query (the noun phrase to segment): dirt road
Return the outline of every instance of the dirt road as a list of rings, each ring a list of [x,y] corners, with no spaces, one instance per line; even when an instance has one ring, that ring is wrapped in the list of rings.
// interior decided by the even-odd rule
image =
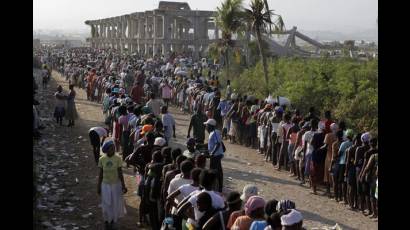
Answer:
[[[53,102],[53,94],[57,84],[61,84],[65,90],[69,89],[66,81],[54,72],[49,90],[39,90],[41,116],[46,127],[42,139],[33,143],[33,156],[37,165],[39,176],[39,213],[41,220],[38,225],[51,229],[102,229],[101,209],[99,205],[100,199],[96,192],[97,175],[98,171],[92,156],[92,150],[88,140],[88,131],[92,126],[103,126],[103,118],[100,104],[87,101],[84,91],[76,88],[77,95],[76,102],[79,118],[76,122],[76,126],[72,128],[57,126],[52,118]],[[326,226],[332,226],[337,223],[344,229],[377,229],[377,223],[357,212],[347,210],[347,207],[330,200],[326,197],[311,195],[308,188],[300,186],[297,181],[289,177],[287,173],[273,170],[272,165],[264,161],[256,151],[242,146],[225,143],[227,152],[222,162],[224,169],[224,193],[233,190],[241,191],[244,185],[250,183],[256,184],[260,190],[260,194],[267,199],[291,199],[296,203],[297,209],[302,211],[304,218],[304,224],[307,229],[322,229]],[[121,221],[120,225],[123,230],[137,229],[139,198],[135,195],[135,178],[131,169],[124,170],[128,192],[125,196],[128,214]],[[173,141],[173,145],[183,148],[188,127],[189,117],[172,107],[169,111],[174,115],[176,122],[177,139]]]

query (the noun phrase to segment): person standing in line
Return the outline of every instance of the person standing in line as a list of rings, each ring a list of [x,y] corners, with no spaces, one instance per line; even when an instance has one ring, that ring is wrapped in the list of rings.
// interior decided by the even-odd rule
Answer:
[[[365,132],[367,133],[363,133],[361,137],[362,145],[356,149],[355,155],[354,164],[356,171],[357,192],[358,198],[358,209],[359,207],[363,214],[365,210],[365,195],[363,189],[362,183],[360,181],[360,173],[362,169],[364,166],[364,154],[370,149],[370,145],[369,142],[371,138],[371,136],[369,132]]]
[[[325,111],[324,115],[325,117],[324,121],[325,125],[325,134],[330,133],[331,131],[331,127],[330,127],[333,122],[333,120],[331,118],[331,112],[329,111]]]
[[[161,88],[161,95],[163,100],[167,107],[168,107],[169,103],[170,100],[172,95],[171,96],[172,88],[169,84],[167,80],[165,80],[165,82],[161,85],[160,90]]]
[[[338,163],[339,159],[338,154],[340,146],[343,141],[343,130],[338,130],[336,134],[336,141],[332,143],[332,154],[331,169],[331,173],[333,184],[334,193],[336,202],[339,202],[338,191],[339,191],[338,174],[337,176],[338,168]]]
[[[287,172],[288,168],[288,155],[289,157],[288,151],[289,139],[287,138],[287,134],[290,128],[293,126],[291,122],[291,115],[288,113],[286,113],[283,118],[283,122],[285,122],[280,126],[278,131],[282,130],[281,131],[283,132],[278,132],[281,138],[282,142],[281,148],[279,154],[279,158],[277,164],[277,168],[280,172],[282,166],[284,167]]]
[[[306,132],[305,133],[302,138],[302,139],[304,143],[304,153],[305,173],[304,171],[305,177],[310,178],[310,167],[313,149],[313,147],[311,143],[312,140],[314,135],[316,132],[318,124],[318,120],[314,119],[313,118],[310,122],[310,130]],[[311,182],[310,180],[310,184],[311,186]]]
[[[297,179],[301,181],[301,184],[304,184],[305,179],[304,174],[304,147],[304,142],[302,138],[306,131],[310,130],[309,123],[309,122],[300,121],[298,125],[302,128],[297,132],[294,155],[297,178]]]
[[[74,120],[77,119],[77,115],[78,116],[74,100],[76,96],[76,92],[74,90],[74,85],[70,83],[69,88],[70,92],[67,98],[67,107],[66,118],[69,122],[68,127],[70,127],[74,126]]]
[[[236,191],[231,191],[227,196],[226,201],[228,208],[217,213],[211,218],[207,221],[203,227],[203,230],[225,229],[229,218],[230,216],[233,212],[241,210],[242,205],[242,201],[240,198],[240,193]]]
[[[247,201],[245,205],[245,215],[238,217],[231,228],[233,230],[249,230],[251,226],[254,221],[259,221],[264,219],[264,209],[266,202],[262,197],[258,196],[251,196]]]
[[[223,148],[222,137],[220,131],[216,129],[216,121],[213,119],[209,119],[204,123],[209,134],[208,143],[208,149],[210,156],[210,169],[213,169],[217,171],[218,191],[222,193],[223,183],[223,169],[221,163],[221,161],[224,156],[224,152]]]
[[[63,89],[61,85],[60,84],[57,88],[57,91],[54,95],[56,100],[55,103],[54,118],[55,116],[58,125],[59,123],[61,127],[63,118],[65,115],[65,105],[67,98],[67,96],[63,93]]]
[[[43,65],[43,69],[41,73],[42,75],[42,83],[43,89],[47,89],[47,85],[50,77],[49,78],[49,73],[47,69],[47,66],[45,65]]]
[[[319,122],[318,127],[318,131],[313,135],[311,143],[313,147],[311,164],[309,165],[310,169],[310,178],[312,186],[312,193],[316,195],[317,195],[317,189],[316,191],[317,185],[323,184],[324,169],[324,165],[326,154],[326,150],[322,148],[324,142],[325,134],[325,123],[323,122]]]
[[[372,180],[371,182],[372,175],[369,174],[367,169],[365,173],[365,170],[372,155],[378,153],[377,144],[377,138],[373,136],[370,140],[370,148],[364,155],[364,161],[362,169],[359,175],[359,181],[361,184],[363,188],[363,192],[365,197],[366,205],[368,212],[364,212],[363,214],[365,215],[369,215],[373,216],[373,212],[370,200],[371,194],[371,189],[370,189]]]
[[[323,149],[326,148],[327,151],[325,160],[324,171],[324,181],[326,185],[326,191],[324,195],[328,195],[329,198],[331,198],[331,192],[330,188],[332,187],[332,179],[330,175],[331,167],[332,154],[333,150],[332,149],[332,145],[336,140],[336,132],[337,132],[339,128],[337,124],[338,123],[331,123],[330,128],[331,132],[326,134],[325,136]]]
[[[232,89],[230,85],[230,80],[227,80],[226,93],[226,99],[229,100],[230,100],[232,92]]]
[[[346,163],[345,176],[347,179],[347,194],[349,206],[350,209],[353,210],[357,203],[357,196],[356,179],[354,163],[354,157],[356,149],[362,144],[361,141],[361,133],[355,135],[355,137],[352,146],[346,150]]]
[[[130,92],[130,95],[134,103],[141,104],[143,103],[144,94],[144,90],[141,82],[136,82],[136,83],[132,88]]]
[[[97,192],[101,197],[103,218],[105,223],[105,229],[113,229],[117,223],[119,218],[123,217],[126,213],[125,203],[123,198],[123,194],[127,192],[122,171],[122,158],[115,154],[115,145],[113,140],[108,140],[103,143],[102,150],[104,154],[98,161],[99,172]]]
[[[175,121],[173,117],[168,111],[167,106],[163,106],[161,109],[162,119],[162,123],[164,127],[164,135],[168,146],[170,142],[172,135],[175,139],[176,138],[175,125]]]
[[[163,188],[167,190],[165,198],[169,195],[173,193],[181,187],[181,186],[186,185],[193,183],[191,176],[191,172],[194,167],[194,164],[189,160],[185,160],[180,164],[181,177],[176,177],[170,181],[168,188]],[[178,218],[175,218],[175,226],[179,226],[175,229],[179,229],[181,227],[181,223],[182,219]],[[171,214],[176,216],[177,212],[177,208],[172,208],[172,210],[166,210],[167,214]],[[181,194],[175,197],[175,201],[177,204],[181,202],[184,198]]]
[[[286,135],[288,140],[289,140],[288,151],[288,156],[289,162],[291,166],[290,168],[291,172],[291,176],[297,176],[296,169],[296,167],[294,159],[294,151],[296,148],[297,133],[299,132],[300,128],[298,123],[298,119],[294,116],[293,118],[292,116],[292,126],[288,131]]]
[[[150,95],[150,99],[146,104],[146,106],[150,108],[150,109],[154,114],[157,118],[159,116],[161,111],[161,107],[163,104],[160,100],[156,99],[155,94],[156,93],[151,93]]]
[[[191,129],[193,128],[193,136],[196,142],[200,144],[203,144],[205,139],[205,129],[204,122],[206,122],[207,118],[205,114],[203,114],[200,107],[198,107],[194,114],[191,117],[188,130],[187,138],[190,138]]]
[[[370,157],[366,166],[363,170],[362,175],[363,178],[362,181],[366,180],[369,184],[370,189],[369,190],[370,193],[368,195],[370,196],[371,206],[373,214],[370,218],[378,218],[378,213],[377,194],[378,164],[378,151],[372,151],[374,152]],[[373,142],[374,144],[374,140],[373,138]]]

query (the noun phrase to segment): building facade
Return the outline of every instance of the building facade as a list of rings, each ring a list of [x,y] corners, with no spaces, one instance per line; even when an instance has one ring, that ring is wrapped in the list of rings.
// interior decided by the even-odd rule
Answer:
[[[188,3],[176,2],[169,2],[161,1],[157,9],[151,11],[137,12],[125,15],[97,20],[88,20],[84,23],[91,27],[91,37],[87,39],[91,47],[98,48],[114,48],[122,52],[126,50],[132,53],[138,52],[147,56],[163,55],[167,55],[171,52],[182,52],[193,51],[194,58],[198,58],[201,52],[207,49],[208,45],[219,38],[219,31],[215,21],[216,11],[205,11],[191,10]]]

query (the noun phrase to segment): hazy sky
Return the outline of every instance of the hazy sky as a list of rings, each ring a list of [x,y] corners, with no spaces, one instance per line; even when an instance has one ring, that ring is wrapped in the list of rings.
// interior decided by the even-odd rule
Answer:
[[[328,30],[340,32],[350,32],[351,30],[362,29],[377,28],[378,0],[268,0],[270,6],[277,13],[282,15],[287,29],[295,25],[302,30]],[[97,19],[115,16],[157,8],[159,0],[33,0],[33,29],[59,29],[64,30],[79,29],[83,30],[88,28],[83,22],[88,19]],[[186,0],[192,9],[205,10],[215,10],[222,0]],[[244,0],[245,8],[249,5],[250,0]]]

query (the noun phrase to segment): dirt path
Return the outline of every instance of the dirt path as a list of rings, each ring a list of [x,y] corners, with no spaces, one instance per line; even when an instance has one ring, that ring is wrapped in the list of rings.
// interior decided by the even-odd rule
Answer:
[[[101,229],[101,210],[99,206],[99,198],[96,194],[97,169],[93,160],[91,147],[88,141],[88,128],[98,125],[103,125],[103,118],[100,105],[86,100],[86,96],[84,90],[76,89],[77,93],[76,103],[80,118],[78,119],[74,128],[60,127],[53,127],[53,121],[44,121],[51,126],[45,130],[43,139],[47,139],[47,144],[40,142],[34,144],[34,154],[44,156],[39,161],[44,163],[44,157],[48,157],[47,162],[60,162],[57,166],[50,166],[45,171],[52,172],[50,168],[65,168],[68,174],[57,178],[65,182],[61,186],[68,190],[63,194],[72,192],[77,199],[69,199],[71,203],[67,205],[63,199],[62,206],[74,206],[76,211],[62,213],[48,210],[41,211],[44,220],[48,220],[53,226],[60,225],[67,229],[77,229],[82,226],[88,229]],[[226,155],[222,162],[224,169],[224,193],[233,190],[241,191],[244,185],[248,183],[256,184],[260,189],[261,195],[267,199],[290,199],[296,202],[297,210],[301,210],[304,217],[304,224],[307,229],[322,229],[326,226],[332,226],[337,223],[344,229],[377,229],[377,223],[357,212],[349,211],[345,206],[332,201],[325,197],[311,195],[308,188],[300,186],[297,181],[289,177],[287,173],[273,170],[272,165],[264,161],[256,151],[242,146],[225,143],[227,150]],[[128,214],[121,221],[121,230],[136,229],[136,223],[138,219],[138,212],[139,198],[134,194],[135,188],[135,178],[131,169],[124,170],[126,183],[129,191],[125,196]],[[177,139],[173,141],[173,147],[184,148],[189,120],[189,116],[183,114],[175,108],[170,108],[170,112],[174,115],[176,122]],[[57,84],[61,84],[64,89],[68,89],[68,85],[61,77],[54,73],[51,85],[54,90]],[[42,93],[46,104],[43,109],[51,112],[52,91]],[[47,178],[47,174],[43,173],[45,178],[42,182],[50,183],[53,178]],[[62,223],[75,223],[75,226],[69,225],[63,226]],[[68,154],[66,158],[61,158],[63,153]],[[75,178],[79,179],[79,184],[75,183]],[[92,216],[82,216],[90,212]],[[50,117],[51,113],[42,115]],[[60,218],[55,221],[51,218]]]

